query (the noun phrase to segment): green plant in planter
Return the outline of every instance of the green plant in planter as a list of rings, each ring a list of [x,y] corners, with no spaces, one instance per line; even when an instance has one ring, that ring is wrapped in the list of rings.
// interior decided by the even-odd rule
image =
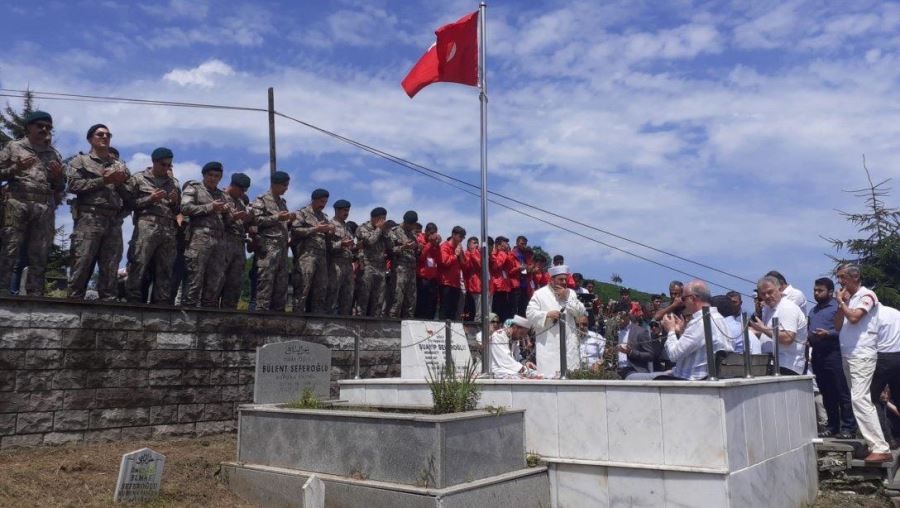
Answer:
[[[456,371],[454,364],[450,362],[444,367],[435,372],[429,368],[427,382],[433,398],[433,410],[435,414],[441,414],[470,411],[476,408],[480,395],[480,388],[474,383],[477,376],[477,367],[475,363],[467,362],[463,373],[459,375]]]
[[[323,407],[323,403],[315,395],[309,388],[303,390],[300,398],[287,403],[285,407],[293,409],[318,409]]]

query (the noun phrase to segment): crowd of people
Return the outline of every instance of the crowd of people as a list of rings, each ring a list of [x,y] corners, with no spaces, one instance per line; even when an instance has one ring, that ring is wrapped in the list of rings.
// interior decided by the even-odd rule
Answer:
[[[569,270],[562,256],[547,257],[530,249],[525,236],[488,238],[488,259],[483,261],[479,241],[457,225],[443,238],[436,224],[421,225],[416,211],[406,211],[399,223],[389,220],[385,207],[371,209],[368,222],[358,225],[348,220],[352,203],[345,199],[333,201],[333,218],[324,213],[331,197],[326,189],[313,190],[309,203],[293,213],[283,197],[291,182],[288,173],[274,171],[268,191],[251,201],[246,194],[252,183],[247,174],[233,173],[226,188],[220,189],[225,170],[219,161],[204,164],[200,179],[180,184],[172,175],[174,152],[163,146],[152,151],[152,166],[132,174],[111,146],[112,132],[103,123],[89,127],[86,138],[91,150],[65,160],[52,145],[52,116],[36,110],[26,117],[26,137],[8,143],[0,152],[3,209],[0,261],[0,294],[9,294],[21,266],[29,267],[24,289],[31,295],[43,295],[48,254],[54,237],[55,212],[68,195],[74,222],[67,290],[70,298],[84,298],[96,268],[96,295],[105,301],[123,298],[129,302],[227,308],[237,308],[245,277],[246,255],[252,254],[250,309],[283,312],[290,302],[292,312],[401,318],[481,320],[482,262],[488,262],[492,372],[499,377],[553,378],[563,376],[562,359],[569,369],[613,369],[623,379],[703,380],[709,375],[702,311],[709,309],[714,351],[774,355],[776,340],[781,375],[814,373],[826,415],[823,436],[849,437],[859,431],[871,447],[870,460],[889,460],[889,442],[896,445],[888,415],[900,396],[900,312],[878,302],[875,293],[861,285],[858,267],[846,264],[835,273],[842,287],[836,292],[832,279],[818,279],[813,290],[816,304],[808,311],[805,295],[774,270],[757,283],[754,314],[745,327],[741,317],[742,299],[738,291],[714,297],[703,281],[671,282],[667,300],[661,295],[644,304],[633,301],[625,288],[617,301],[602,302],[580,275]],[[134,225],[121,284],[119,270],[124,248],[121,225],[130,216]],[[563,352],[560,346],[561,320],[569,331]]]

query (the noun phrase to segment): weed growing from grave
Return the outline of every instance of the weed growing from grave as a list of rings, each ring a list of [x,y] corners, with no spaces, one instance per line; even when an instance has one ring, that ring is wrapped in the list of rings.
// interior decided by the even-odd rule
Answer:
[[[477,376],[477,364],[468,361],[461,375],[457,374],[454,364],[450,362],[443,368],[434,373],[429,367],[427,383],[433,397],[433,413],[442,414],[469,411],[474,410],[480,397],[480,389],[475,383]]]
[[[303,390],[300,398],[285,404],[285,407],[293,409],[319,409],[325,406],[323,402],[318,399],[309,388]]]
[[[541,459],[540,455],[534,452],[526,452],[525,458],[526,462],[526,466],[530,468],[537,467],[539,464]]]

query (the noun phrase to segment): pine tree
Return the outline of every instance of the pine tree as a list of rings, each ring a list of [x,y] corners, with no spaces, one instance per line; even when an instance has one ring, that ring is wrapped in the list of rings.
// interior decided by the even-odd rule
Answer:
[[[863,156],[863,168],[867,177],[868,186],[858,189],[844,191],[865,200],[865,211],[857,213],[836,210],[844,217],[858,228],[862,238],[842,240],[826,238],[837,251],[844,251],[854,256],[848,259],[828,255],[837,264],[852,262],[859,264],[863,284],[873,289],[882,303],[894,307],[900,307],[900,209],[886,206],[885,202],[891,192],[891,188],[886,185],[890,178],[874,183]]]
[[[0,113],[0,148],[10,141],[24,137],[26,129],[25,119],[34,109],[34,99],[33,94],[30,90],[26,90],[23,97],[23,109],[21,113],[17,113],[8,102],[4,111]]]

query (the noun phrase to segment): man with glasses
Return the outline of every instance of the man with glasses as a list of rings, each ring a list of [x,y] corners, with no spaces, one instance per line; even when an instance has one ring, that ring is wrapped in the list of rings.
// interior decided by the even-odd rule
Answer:
[[[134,229],[129,248],[128,271],[126,283],[126,299],[130,302],[145,303],[143,288],[144,281],[150,277],[151,267],[153,272],[151,304],[169,304],[171,300],[173,267],[177,252],[176,245],[177,216],[180,211],[181,198],[179,182],[168,173],[172,170],[173,151],[161,146],[151,153],[152,166],[132,176],[126,184],[129,205],[134,211]]]
[[[683,286],[679,295],[679,299],[689,317],[687,322],[680,314],[665,314],[661,323],[667,334],[664,345],[669,359],[676,363],[670,375],[660,376],[655,379],[700,380],[708,377],[707,357],[702,314],[703,307],[710,307],[711,297],[709,290],[705,283],[699,280],[694,280]],[[722,332],[728,328],[720,314],[711,310],[713,347],[714,351],[724,350],[729,352],[732,348]]]
[[[796,375],[805,373],[806,359],[805,355],[807,339],[807,319],[802,309],[781,292],[779,279],[768,275],[758,281],[757,288],[758,294],[764,305],[762,309],[762,319],[753,318],[749,323],[750,328],[759,334],[761,342],[761,352],[766,353],[774,353],[774,341],[778,340],[779,348],[778,358],[781,375]],[[773,334],[774,317],[779,319],[779,332],[777,338]]]
[[[106,125],[96,124],[87,129],[87,138],[92,150],[86,154],[80,153],[70,160],[67,167],[68,191],[76,195],[71,205],[74,223],[71,247],[73,256],[68,284],[69,298],[83,299],[95,262],[98,267],[99,276],[97,290],[100,300],[115,300],[117,296],[117,273],[123,250],[122,225],[124,217],[128,212],[124,205],[126,193],[124,184],[131,175],[127,167],[111,153],[110,146],[112,134]]]
[[[24,138],[9,142],[0,152],[0,180],[8,181],[9,194],[5,202],[2,227],[3,246],[0,255],[0,295],[8,295],[13,268],[20,257],[20,249],[25,248],[29,275],[25,283],[27,294],[41,296],[44,291],[46,265],[55,230],[55,209],[65,188],[65,175],[61,155],[51,144],[53,123],[51,115],[43,111],[34,111],[26,116],[26,134]]]

